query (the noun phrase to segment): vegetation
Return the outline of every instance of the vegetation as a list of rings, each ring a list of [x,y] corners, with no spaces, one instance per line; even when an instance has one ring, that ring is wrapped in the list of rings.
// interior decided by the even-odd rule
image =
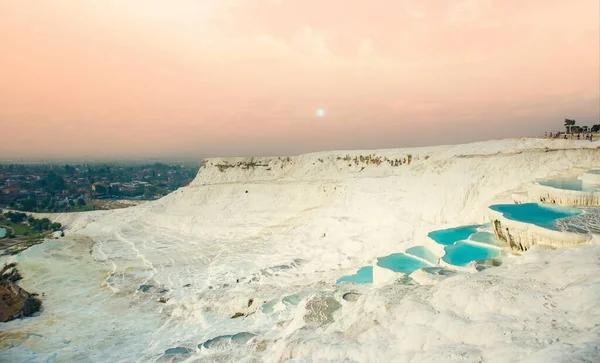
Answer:
[[[584,133],[589,131],[594,132],[600,132],[600,124],[597,124],[590,127],[586,126],[580,126],[576,125],[576,120],[572,119],[565,119],[564,124],[566,131],[567,134],[575,134],[579,133],[584,132]]]
[[[565,119],[565,123],[564,124],[566,129],[566,133],[571,133],[571,128],[576,124],[576,120],[569,119]]]
[[[24,213],[16,212],[8,212],[0,215],[0,227],[6,228],[6,236],[0,239],[0,255],[11,254],[16,254],[36,244],[43,242],[44,239],[53,232],[60,231],[63,226],[59,223],[53,223],[47,218],[37,219]]]

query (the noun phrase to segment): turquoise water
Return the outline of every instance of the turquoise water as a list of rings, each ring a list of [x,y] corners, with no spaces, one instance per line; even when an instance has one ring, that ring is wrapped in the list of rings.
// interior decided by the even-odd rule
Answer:
[[[468,239],[473,233],[477,232],[477,228],[481,226],[477,225],[471,225],[469,226],[465,226],[443,230],[433,231],[428,234],[428,236],[438,243],[444,245],[451,245],[457,241],[464,240]]]
[[[2,238],[6,237],[6,229],[4,228],[0,228],[0,238]]]
[[[503,246],[492,233],[478,230],[480,228],[487,228],[489,225],[471,225],[430,232],[429,236],[437,242],[445,246],[446,255],[441,259],[450,264],[460,266],[475,260],[491,258],[500,256],[501,250],[491,246]],[[431,267],[425,260],[434,265],[438,264],[438,257],[425,246],[414,246],[401,253],[391,254],[377,259],[377,266],[408,275],[421,268],[434,268],[443,269],[439,266]],[[365,266],[352,275],[344,276],[338,279],[336,283],[348,282],[361,283],[373,283],[373,267]],[[461,242],[470,238],[474,241],[490,245],[490,247],[476,245],[471,243]]]
[[[558,230],[555,224],[555,221],[562,218],[578,215],[583,211],[575,208],[564,207],[552,205],[544,205],[536,203],[526,203],[524,204],[502,204],[490,206],[490,209],[501,213],[507,218],[513,220],[532,224],[549,229]]]
[[[402,253],[398,253],[378,258],[377,265],[381,267],[389,269],[395,272],[401,272],[407,274],[409,274],[421,268],[425,267],[429,265],[419,260]]]
[[[576,191],[591,192],[600,192],[600,186],[590,184],[586,184],[576,178],[562,178],[558,179],[552,179],[540,180],[539,183],[541,185],[555,188],[560,189]],[[589,173],[595,174],[598,172],[596,171]]]
[[[395,272],[401,272],[407,274],[409,274],[423,267],[429,266],[427,263],[403,253],[397,253],[382,257],[377,259],[377,265],[384,268],[389,269]],[[336,282],[336,284],[347,282],[360,283],[373,283],[373,266],[366,266],[358,270],[356,274],[341,277]],[[437,257],[427,249],[421,246],[416,246],[406,251],[411,253],[413,255],[422,258],[433,263],[437,263]]]
[[[344,276],[338,279],[335,284],[338,284],[343,282],[366,283],[373,283],[373,266],[365,266],[358,270],[356,274],[352,275]]]
[[[436,264],[438,260],[438,257],[428,249],[426,247],[422,246],[416,246],[411,248],[410,248],[405,251],[406,254],[415,256],[421,258],[434,264]]]
[[[463,266],[471,262],[471,261],[483,259],[498,257],[500,256],[500,250],[495,248],[489,248],[465,242],[457,242],[454,244],[444,248],[446,252],[442,259],[447,263],[458,266]]]
[[[428,236],[440,244],[444,246],[445,254],[442,258],[446,263],[457,266],[463,266],[475,260],[492,258],[500,256],[501,250],[495,247],[504,246],[501,242],[497,240],[494,234],[486,231],[482,231],[479,229],[490,227],[487,225],[471,225],[429,232]],[[483,244],[489,245],[489,247],[475,243],[469,243],[469,241],[477,242]]]
[[[261,312],[268,314],[272,313],[274,310],[274,306],[280,301],[277,299],[273,299],[262,305],[261,306]]]

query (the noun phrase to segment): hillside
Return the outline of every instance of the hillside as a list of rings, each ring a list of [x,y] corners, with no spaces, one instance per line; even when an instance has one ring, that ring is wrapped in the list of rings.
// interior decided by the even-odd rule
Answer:
[[[536,179],[600,167],[600,142],[530,139],[511,139],[452,146],[389,150],[324,152],[291,157],[206,159],[192,183],[158,200],[122,210],[58,215],[53,219],[69,227],[68,234],[83,235],[93,240],[92,253],[96,281],[111,292],[110,301],[127,305],[128,322],[113,322],[119,331],[136,342],[129,348],[96,348],[103,357],[154,360],[171,347],[193,347],[217,336],[231,335],[215,344],[221,348],[195,353],[200,361],[282,361],[305,358],[341,361],[462,362],[559,361],[597,356],[599,349],[600,301],[600,238],[581,246],[555,250],[532,249],[522,257],[508,256],[499,267],[478,273],[463,273],[423,285],[335,286],[336,278],[373,263],[374,259],[416,245],[432,245],[426,234],[435,229],[486,222],[486,207],[495,202],[511,202],[511,195]],[[232,335],[250,331],[254,337],[249,345],[236,345]],[[68,326],[78,326],[75,315],[63,318]],[[352,303],[339,297],[349,292],[357,293]],[[108,309],[92,302],[91,311]],[[143,322],[137,313],[151,314]],[[63,329],[59,335],[65,339],[71,335]],[[162,296],[167,304],[155,303]],[[61,357],[73,358],[66,350]],[[103,329],[95,335],[111,334]]]

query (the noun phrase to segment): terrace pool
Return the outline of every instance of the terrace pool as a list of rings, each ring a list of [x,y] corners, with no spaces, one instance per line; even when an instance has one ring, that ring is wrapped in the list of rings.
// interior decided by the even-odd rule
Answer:
[[[497,248],[486,247],[464,241],[460,241],[444,248],[446,252],[442,259],[443,260],[451,265],[462,266],[466,265],[472,261],[477,260],[499,257],[501,253],[501,250]]]
[[[559,178],[557,179],[548,179],[540,180],[539,183],[541,185],[559,189],[575,191],[590,192],[600,192],[600,185],[585,183],[581,180],[576,178]],[[587,172],[590,174],[597,174],[595,170],[594,172]]]
[[[469,225],[460,227],[441,230],[433,231],[428,234],[428,236],[438,243],[444,245],[452,245],[457,241],[469,239],[467,238],[478,231],[479,225]]]
[[[513,220],[536,225],[545,228],[555,230],[559,230],[555,222],[560,219],[578,215],[583,212],[580,209],[553,205],[546,205],[535,203],[525,203],[523,204],[502,204],[490,206],[490,209],[501,213],[507,218]]]
[[[498,257],[501,256],[503,244],[495,238],[494,234],[487,231],[491,225],[471,225],[431,232],[428,235],[437,242],[445,246],[445,256],[441,258],[450,265],[463,266],[474,260],[480,260]],[[408,249],[403,253],[396,253],[377,258],[377,266],[408,275],[419,269],[425,268],[426,272],[435,274],[450,274],[446,268],[439,266],[439,258],[430,250],[424,246],[415,246]],[[344,283],[373,283],[373,266],[365,266],[352,275],[343,276],[337,280],[335,284]],[[442,273],[437,272],[443,269]]]
[[[378,258],[377,265],[384,268],[391,270],[395,272],[401,272],[406,274],[410,274],[415,271],[421,268],[429,266],[430,265],[416,258],[407,255],[403,253],[398,253]]]
[[[502,248],[504,244],[496,239],[495,235],[489,231],[491,225],[469,225],[448,229],[429,232],[428,236],[440,244],[444,246],[445,253],[441,260],[451,265],[460,266],[464,266],[473,261],[499,257],[502,253]]]
[[[352,275],[344,276],[340,278],[336,281],[336,284],[347,282],[360,283],[364,284],[365,283],[373,283],[373,266],[365,266],[358,270],[356,274]]]

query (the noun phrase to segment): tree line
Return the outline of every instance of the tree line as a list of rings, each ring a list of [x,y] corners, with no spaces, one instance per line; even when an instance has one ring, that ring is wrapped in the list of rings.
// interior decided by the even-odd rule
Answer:
[[[600,124],[596,124],[590,127],[586,126],[577,126],[576,124],[576,120],[572,119],[565,119],[564,125],[566,129],[566,133],[568,134],[573,133],[578,133],[591,131],[592,132],[600,132]]]
[[[2,212],[0,209],[0,220],[5,219],[9,221],[13,224],[26,224],[32,229],[37,232],[54,232],[62,230],[63,227],[61,223],[56,222],[52,222],[47,218],[38,219],[25,213],[18,212],[14,212],[10,211],[2,214]],[[15,236],[13,231],[7,231],[7,238],[14,238]]]

